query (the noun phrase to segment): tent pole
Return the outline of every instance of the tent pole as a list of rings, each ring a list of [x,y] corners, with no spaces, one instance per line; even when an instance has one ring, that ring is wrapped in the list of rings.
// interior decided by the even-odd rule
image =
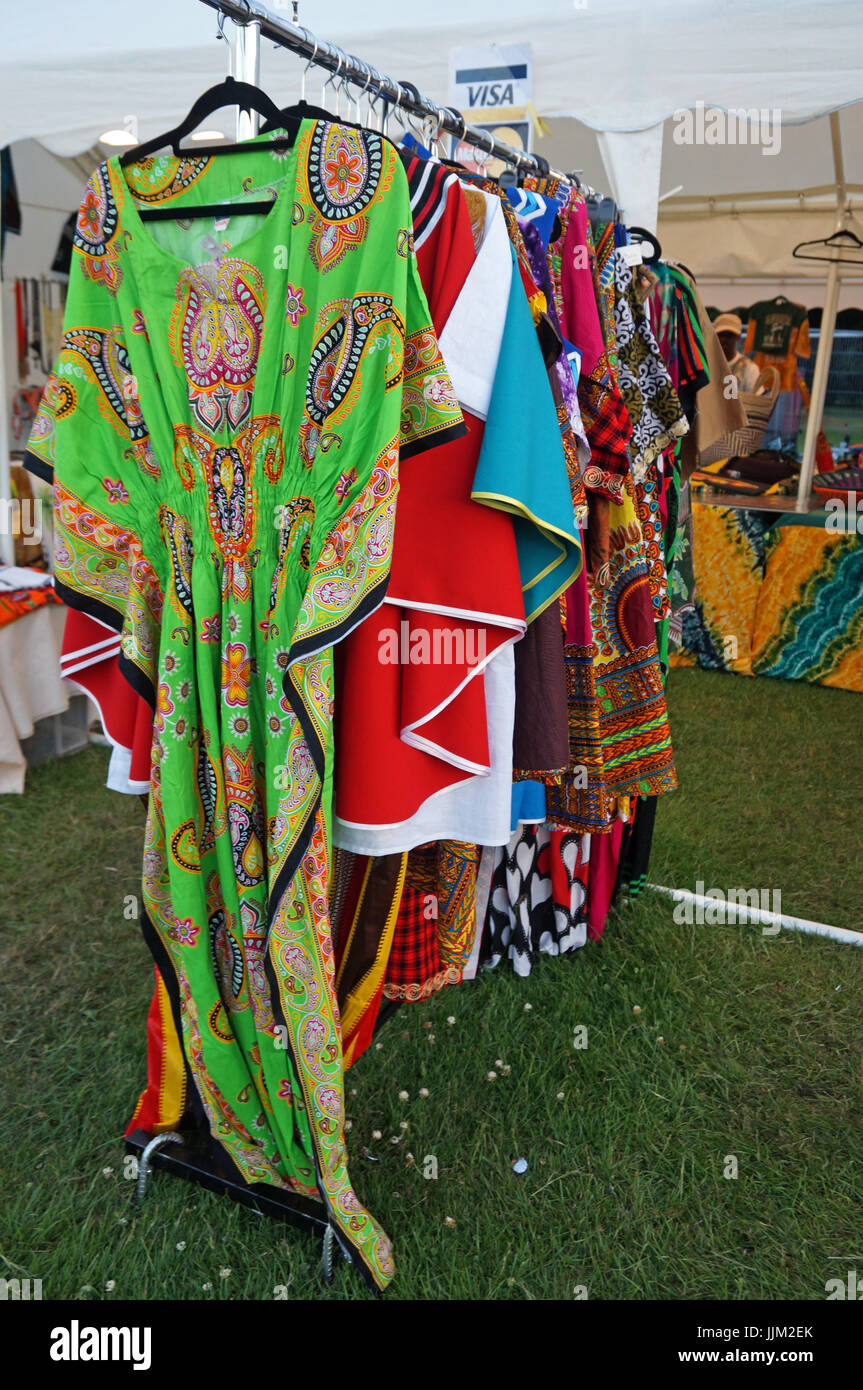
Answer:
[[[14,539],[12,525],[13,513],[9,447],[8,414],[5,363],[4,308],[6,283],[2,278],[2,268],[0,268],[0,561],[13,566],[15,556]],[[3,210],[0,204],[0,241],[2,241],[2,222]]]
[[[796,512],[807,512],[810,500],[818,432],[821,427],[832,352],[840,285],[839,267],[835,263],[830,265],[827,278],[818,349],[813,376],[811,395],[798,487]]]
[[[261,31],[260,22],[251,21],[247,23],[236,23],[233,46],[233,74],[236,79],[256,86],[260,85]],[[238,107],[236,137],[238,142],[252,138],[258,133],[260,118],[258,111],[244,110]]]
[[[808,512],[813,476],[818,433],[821,428],[833,345],[840,286],[840,266],[835,262],[830,265],[826,281],[825,296],[811,395],[798,488],[796,512]],[[847,205],[847,193],[839,116],[839,112],[831,112],[830,117],[830,128],[834,162],[837,209],[837,230],[841,229],[845,220]]]

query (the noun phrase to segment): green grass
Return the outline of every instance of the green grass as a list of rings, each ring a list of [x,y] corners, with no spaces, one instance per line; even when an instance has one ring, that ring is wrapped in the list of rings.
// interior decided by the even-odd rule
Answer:
[[[863,931],[863,865],[862,854],[863,741],[860,737],[863,699],[858,693],[788,681],[676,668],[670,674],[669,705],[680,792],[660,802],[649,876],[652,882],[693,889],[697,880],[724,890],[733,885],[781,890],[782,912]]]
[[[852,445],[863,443],[863,409],[849,407],[829,407],[823,411],[822,426],[830,444],[834,446],[840,444],[846,436],[850,437]],[[799,439],[802,447],[802,442],[806,416],[804,411]]]
[[[651,894],[614,912],[603,940],[562,961],[543,960],[526,983],[501,970],[397,1014],[347,1079],[354,1185],[394,1238],[398,1267],[390,1298],[567,1299],[583,1284],[592,1298],[823,1298],[825,1281],[853,1267],[860,1243],[860,953],[857,948],[791,933],[765,938],[755,926],[679,926],[669,901]],[[368,1298],[357,1277],[341,1265],[330,1289],[319,1282],[317,1241],[156,1172],[137,1215],[123,1167],[121,1136],[144,1077],[144,1022],[152,978],[148,954],[122,903],[137,887],[143,808],[104,789],[105,755],[93,750],[31,773],[25,798],[0,800],[3,977],[0,1251],[16,1270],[43,1279],[44,1296],[190,1299],[299,1297]],[[780,886],[785,910],[861,927],[859,824],[859,697],[815,687],[675,670],[668,692],[683,789],[660,806],[651,879],[679,886]],[[572,1047],[575,1026],[587,1026],[587,1049]],[[736,1155],[739,1177],[722,1176],[727,1155]],[[422,1176],[429,1155],[437,1160],[437,1179]],[[521,1155],[529,1167],[520,1177],[510,1166]]]

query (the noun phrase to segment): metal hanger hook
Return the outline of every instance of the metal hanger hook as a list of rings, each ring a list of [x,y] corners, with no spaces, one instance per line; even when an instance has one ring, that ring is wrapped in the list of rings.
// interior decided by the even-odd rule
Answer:
[[[381,75],[369,64],[370,83],[374,78],[375,84],[375,90],[368,96],[369,120],[370,128],[383,132],[383,112],[379,108],[382,97],[381,86]],[[377,123],[376,127],[372,123],[372,115]]]
[[[446,115],[444,109],[440,107],[436,107],[436,126],[433,144],[433,153],[437,159],[441,159],[441,140],[445,129]]]
[[[486,143],[484,148],[481,139],[478,147],[484,156],[481,162],[481,171],[485,173],[490,159],[494,154],[494,138],[490,131],[479,131],[480,137],[485,137]]]
[[[421,118],[411,111],[404,108],[399,108],[404,110],[407,122],[407,128],[421,144],[425,144],[427,137]],[[417,105],[421,105],[422,98],[417,88],[411,83],[398,84],[400,92],[404,91],[407,97]]]
[[[484,175],[490,159],[494,153],[494,140],[490,131],[478,131],[480,138],[477,144],[478,149],[484,156],[480,164],[480,170]],[[484,136],[487,142],[483,147],[482,138]]]
[[[361,100],[368,93],[373,81],[373,68],[369,65],[363,64],[366,74],[366,82],[357,100],[357,123],[360,124],[361,110]],[[370,116],[373,109],[371,95],[367,99]]]
[[[300,93],[301,101],[306,102],[306,81],[308,72],[314,64],[318,54],[319,46],[317,38],[310,34],[304,27],[302,31],[308,40],[314,44],[314,50],[312,55],[308,60],[301,76],[301,86]]]
[[[371,71],[367,64],[361,60],[357,60],[359,66],[365,74],[365,83],[353,98],[355,117],[355,124],[361,125],[361,102],[371,82]],[[358,82],[353,83],[358,87]]]
[[[392,103],[394,113],[403,129],[406,129],[406,118],[402,106],[403,89],[401,83],[396,81],[396,96]]]
[[[341,79],[339,102],[339,115],[341,119],[341,96],[345,96],[346,108],[346,118],[349,118],[351,103],[353,99],[351,92],[351,80],[349,66],[349,58],[346,57],[345,66],[345,71]]]
[[[324,82],[322,87],[321,98],[321,105],[326,107],[326,96],[328,88],[335,83],[340,75],[343,64],[343,56],[339,50],[331,50],[327,45],[327,51],[336,57],[337,67],[335,71],[331,71]],[[338,107],[338,98],[337,100],[337,109]]]

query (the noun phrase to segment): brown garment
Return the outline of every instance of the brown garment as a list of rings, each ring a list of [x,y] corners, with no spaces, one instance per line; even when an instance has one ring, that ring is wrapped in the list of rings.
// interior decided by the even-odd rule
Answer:
[[[639,302],[644,305],[658,281],[656,274],[646,263],[633,267],[633,285]]]
[[[518,779],[558,779],[569,768],[569,725],[563,631],[559,604],[555,602],[544,609],[528,627],[525,637],[515,645],[515,680],[516,698],[513,749],[514,777]]]

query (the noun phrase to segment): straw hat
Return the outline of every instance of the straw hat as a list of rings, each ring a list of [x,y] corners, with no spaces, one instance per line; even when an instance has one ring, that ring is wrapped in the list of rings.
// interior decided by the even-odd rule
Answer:
[[[713,326],[716,333],[719,334],[726,332],[733,333],[738,336],[741,334],[743,327],[742,320],[737,314],[731,313],[721,313],[715,320]]]

